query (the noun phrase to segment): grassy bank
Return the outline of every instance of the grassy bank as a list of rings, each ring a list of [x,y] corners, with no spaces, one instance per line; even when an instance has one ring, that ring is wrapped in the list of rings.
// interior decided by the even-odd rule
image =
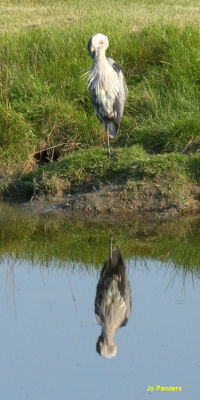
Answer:
[[[116,148],[114,154],[108,166],[107,155],[105,149],[98,147],[86,150],[82,149],[56,162],[49,163],[31,172],[17,176],[16,180],[11,182],[8,188],[8,194],[10,193],[14,196],[28,200],[34,195],[39,196],[43,195],[58,199],[62,197],[64,193],[72,193],[83,186],[89,191],[93,188],[99,189],[100,185],[109,181],[123,181],[125,190],[131,191],[136,189],[134,183],[142,187],[149,182],[156,183],[160,185],[162,192],[162,185],[171,188],[174,198],[178,195],[181,189],[188,188],[189,184],[199,183],[200,161],[199,155],[188,155],[176,153],[160,154],[148,154],[142,147],[136,146],[131,146],[124,148]]]
[[[183,197],[183,202],[192,200],[193,189],[196,184],[194,199],[198,199],[200,133],[200,6],[198,1],[163,1],[111,1],[108,6],[106,1],[87,3],[67,1],[31,1],[25,2],[0,2],[2,14],[0,20],[0,77],[1,81],[0,94],[0,166],[1,170],[0,189],[1,196],[20,199],[29,199],[34,195],[44,195],[50,197],[61,197],[83,184],[92,185],[122,176],[125,183],[125,190],[135,190],[134,182],[141,185],[148,180],[165,187],[167,180],[173,187],[173,196]],[[86,50],[87,43],[93,32],[103,31],[110,38],[110,47],[108,53],[119,63],[125,74],[129,90],[129,98],[118,137],[113,146],[115,154],[108,168],[106,157],[106,137],[94,114],[89,98],[85,73],[92,64]],[[191,189],[189,196],[187,191],[188,185]]]

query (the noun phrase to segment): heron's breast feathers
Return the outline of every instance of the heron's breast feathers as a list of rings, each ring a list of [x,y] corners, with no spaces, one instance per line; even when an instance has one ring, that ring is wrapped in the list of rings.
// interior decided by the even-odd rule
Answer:
[[[97,318],[99,323],[99,319],[100,320],[104,321],[105,324],[114,324],[117,322],[118,327],[124,319],[126,315],[127,306],[126,305],[125,299],[122,297],[118,288],[118,284],[117,280],[113,279],[115,280],[111,280],[109,285],[107,289],[104,289],[104,291],[102,294],[102,298],[100,303],[98,306],[98,316]]]
[[[113,107],[117,96],[118,96],[120,88],[120,84],[118,76],[115,70],[106,62],[100,69],[98,65],[94,65],[90,73],[88,80],[88,85],[91,96],[95,96],[95,99],[92,99],[93,103],[96,103],[101,110],[102,117],[112,118],[116,118],[116,111]]]

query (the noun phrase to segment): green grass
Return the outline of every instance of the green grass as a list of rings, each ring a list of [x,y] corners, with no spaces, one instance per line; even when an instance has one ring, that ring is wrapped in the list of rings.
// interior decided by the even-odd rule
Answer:
[[[187,147],[188,143],[199,136],[200,121],[199,114],[200,86],[199,76],[200,34],[199,30],[188,28],[181,29],[173,26],[169,26],[162,28],[153,26],[140,32],[136,41],[133,45],[132,54],[132,59],[133,81],[137,79],[139,82],[133,82],[133,89],[130,94],[128,110],[128,124],[133,119],[133,127],[131,131],[129,124],[127,127],[129,133],[130,141],[140,143],[150,150],[156,152],[161,152],[184,151]]]
[[[160,175],[161,169],[163,176],[170,175],[170,170],[178,172],[179,176],[197,183],[199,179],[199,168],[198,153],[200,146],[200,6],[198,1],[148,1],[112,1],[108,3],[104,0],[99,2],[45,1],[0,1],[2,12],[0,34],[0,166],[5,178],[0,181],[0,192],[2,196],[8,193],[9,188],[18,187],[17,194],[31,196],[34,191],[52,196],[63,193],[72,187],[98,179],[104,180],[119,174],[126,174],[127,178],[142,179]],[[129,97],[117,140],[114,144],[116,157],[111,162],[109,172],[106,163],[105,135],[93,111],[89,97],[85,73],[93,63],[86,51],[87,43],[92,34],[99,31],[108,35],[110,42],[108,54],[118,62],[125,74],[129,90]],[[46,166],[38,166],[34,155],[47,148],[52,148],[57,151],[58,161]]]
[[[19,174],[14,182],[12,181],[7,189],[7,194],[14,198],[29,199],[34,196],[45,196],[49,198],[61,198],[64,194],[69,193],[75,189],[83,186],[89,190],[94,187],[98,188],[101,182],[113,181],[120,178],[124,183],[125,192],[146,189],[146,184],[152,183],[159,187],[163,196],[170,195],[172,199],[181,202],[188,200],[188,204],[191,200],[189,186],[199,183],[200,173],[200,159],[198,154],[188,155],[178,153],[158,154],[149,155],[141,146],[130,146],[125,148],[116,148],[114,155],[111,159],[109,165],[105,149],[98,147],[86,150],[82,149],[56,162],[49,163],[44,166],[38,167],[37,170],[24,174]]]

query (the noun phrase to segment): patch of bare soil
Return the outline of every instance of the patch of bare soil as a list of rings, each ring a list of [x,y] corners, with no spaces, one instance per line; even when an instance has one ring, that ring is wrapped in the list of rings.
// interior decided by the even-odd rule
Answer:
[[[182,193],[182,197],[178,196],[172,196],[170,186],[166,183],[161,186],[156,182],[147,182],[142,185],[136,185],[130,189],[125,186],[124,182],[115,180],[101,185],[99,189],[93,187],[91,191],[87,191],[82,188],[77,192],[68,195],[63,199],[59,201],[44,201],[36,200],[29,204],[33,211],[42,213],[63,211],[70,216],[86,218],[91,217],[110,218],[128,218],[133,215],[150,214],[159,215],[163,218],[167,218],[200,209],[200,188],[186,186]]]

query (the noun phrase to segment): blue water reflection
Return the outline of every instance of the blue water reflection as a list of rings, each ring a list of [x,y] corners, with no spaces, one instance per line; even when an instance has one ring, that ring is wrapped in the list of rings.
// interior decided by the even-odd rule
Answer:
[[[0,376],[1,398],[5,400],[39,400],[114,399],[141,400],[149,397],[162,398],[198,399],[200,394],[198,383],[200,370],[199,337],[200,324],[199,315],[200,292],[198,278],[183,277],[182,273],[150,259],[146,263],[145,267],[142,257],[136,260],[126,260],[128,274],[134,299],[132,310],[127,326],[117,331],[115,338],[118,348],[118,356],[109,360],[99,356],[96,352],[96,343],[99,333],[99,329],[94,312],[94,300],[100,271],[79,269],[57,269],[52,265],[48,269],[5,258],[0,265],[0,318],[1,322],[0,337]],[[174,392],[162,393],[145,391],[148,385],[178,386],[182,387],[181,393]]]

